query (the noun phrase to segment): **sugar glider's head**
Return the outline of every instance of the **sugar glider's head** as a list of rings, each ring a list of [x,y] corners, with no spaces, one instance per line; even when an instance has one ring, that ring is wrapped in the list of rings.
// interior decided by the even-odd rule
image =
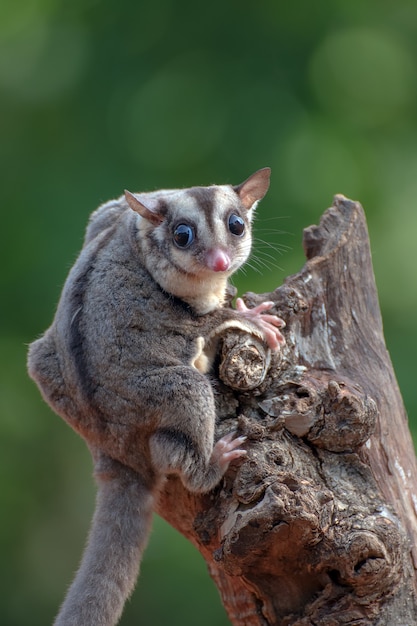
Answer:
[[[243,265],[250,253],[252,241],[251,225],[256,204],[265,196],[269,186],[270,168],[265,168],[256,172],[241,184],[236,186],[226,185],[157,191],[148,193],[132,194],[126,191],[125,196],[130,208],[140,215],[139,231],[147,269],[164,290],[187,301],[197,297],[224,290],[227,278]]]

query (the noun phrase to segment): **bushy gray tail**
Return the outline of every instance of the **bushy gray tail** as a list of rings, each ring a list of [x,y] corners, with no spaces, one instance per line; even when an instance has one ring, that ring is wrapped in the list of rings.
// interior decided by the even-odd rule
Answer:
[[[58,626],[114,626],[121,616],[124,604],[134,587],[137,577],[141,558],[149,536],[153,507],[153,493],[141,483],[138,474],[107,458],[100,461],[97,478],[99,486],[96,508],[88,541],[80,567],[66,597],[54,624]]]

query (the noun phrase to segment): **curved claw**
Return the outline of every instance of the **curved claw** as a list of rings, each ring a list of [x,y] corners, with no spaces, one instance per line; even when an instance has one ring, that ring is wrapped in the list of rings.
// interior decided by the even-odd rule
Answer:
[[[246,440],[246,436],[235,437],[235,433],[229,433],[218,440],[213,449],[212,456],[212,460],[213,460],[226,470],[230,462],[235,459],[246,456],[247,452],[246,450],[239,448]]]

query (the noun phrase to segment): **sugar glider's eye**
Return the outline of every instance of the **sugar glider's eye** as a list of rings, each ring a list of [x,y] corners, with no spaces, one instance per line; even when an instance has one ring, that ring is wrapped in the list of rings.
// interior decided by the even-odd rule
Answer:
[[[192,227],[186,224],[179,224],[175,229],[173,233],[173,239],[175,244],[180,248],[185,248],[189,247],[194,240],[195,237],[194,230]]]
[[[239,236],[243,235],[245,229],[245,225],[244,221],[241,217],[236,214],[231,214],[229,218],[229,222],[228,223],[230,232],[235,235]]]

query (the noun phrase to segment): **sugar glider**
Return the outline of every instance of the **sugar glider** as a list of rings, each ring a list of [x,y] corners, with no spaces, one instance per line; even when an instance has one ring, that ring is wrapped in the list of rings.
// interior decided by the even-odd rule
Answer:
[[[164,476],[176,472],[190,492],[208,492],[217,485],[231,461],[244,455],[244,439],[232,433],[215,442],[215,409],[212,387],[206,375],[212,364],[219,335],[234,327],[259,336],[275,351],[284,341],[279,329],[285,324],[277,317],[266,312],[273,306],[268,301],[250,310],[238,299],[236,310],[224,306],[228,278],[247,261],[252,245],[251,224],[254,210],[269,188],[270,169],[264,167],[238,186],[226,185],[167,190],[125,195],[98,208],[90,217],[82,250],[64,285],[53,323],[43,336],[29,346],[28,369],[47,403],[85,439],[92,453],[98,486],[97,505],[82,562],[54,624],[61,626],[110,626],[116,624],[136,581],[141,557],[148,538],[155,498]]]

